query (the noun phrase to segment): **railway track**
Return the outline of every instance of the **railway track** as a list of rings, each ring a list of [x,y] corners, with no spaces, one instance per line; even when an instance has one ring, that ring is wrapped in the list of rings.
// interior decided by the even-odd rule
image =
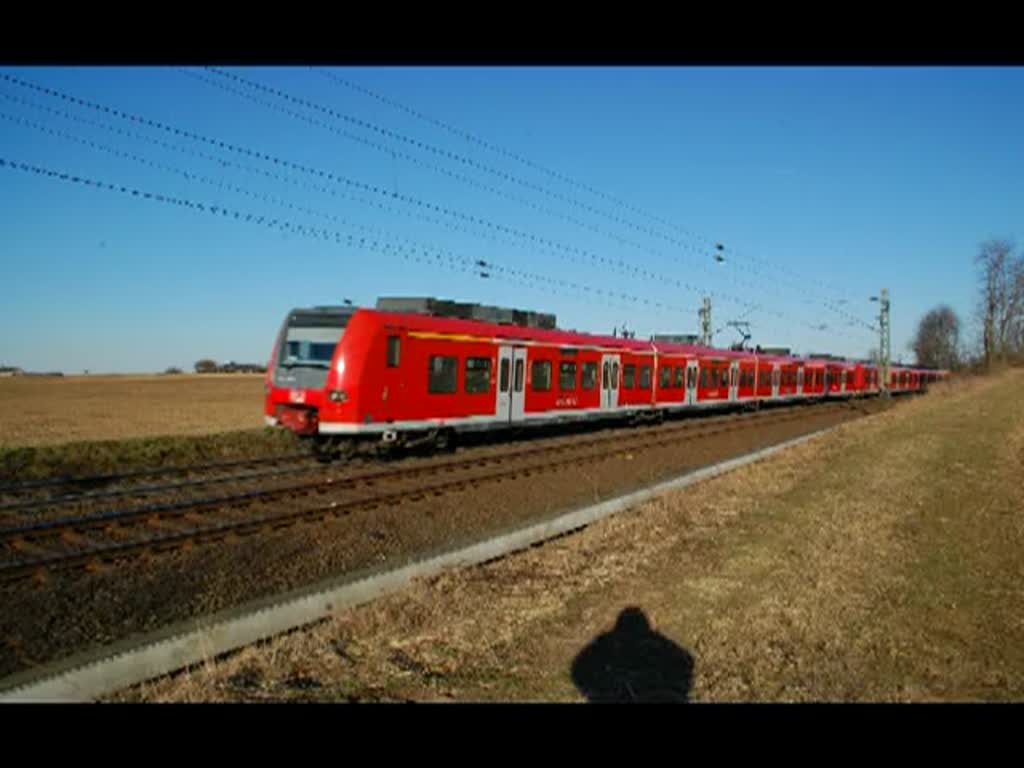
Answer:
[[[0,485],[0,497],[18,496],[56,488],[67,488],[80,489],[73,492],[52,493],[48,496],[34,498],[25,504],[61,503],[67,499],[99,497],[105,494],[116,495],[117,492],[81,490],[119,483],[173,475],[205,475],[247,467],[274,466],[284,463],[314,464],[316,459],[307,452],[290,453],[201,464],[142,468],[126,472],[73,476],[59,476],[22,481]],[[194,484],[217,481],[218,477],[197,479]],[[4,502],[0,509],[14,508],[18,502]],[[182,486],[190,484],[183,481]]]
[[[19,500],[0,504],[0,513],[30,512],[50,509],[75,504],[84,504],[119,497],[141,497],[192,489],[210,485],[251,481],[320,471],[320,467],[301,463],[297,466],[248,473],[216,474],[201,478],[170,483],[124,487],[102,491],[64,494],[26,500]]]
[[[204,542],[281,529],[302,521],[319,522],[357,512],[460,491],[468,488],[520,478],[661,447],[680,440],[741,430],[753,424],[765,425],[854,410],[846,402],[836,402],[810,406],[805,405],[691,420],[639,430],[622,430],[585,439],[570,438],[489,455],[361,472],[332,474],[313,481],[195,499],[117,509],[0,529],[0,544],[6,560],[0,563],[0,582],[11,582],[59,571],[121,562],[141,555],[179,549]],[[293,506],[296,500],[319,497],[315,505]],[[267,506],[285,499],[291,508],[279,510]]]
[[[413,477],[436,471],[448,471],[537,455],[541,452],[556,452],[579,449],[616,440],[647,441],[651,434],[689,432],[704,426],[765,419],[749,412],[728,414],[674,424],[641,432],[620,428],[588,439],[577,436],[561,437],[523,449],[509,450],[509,444],[500,447],[501,453],[495,455],[477,454],[452,461],[350,474],[347,467],[340,472],[327,470],[321,465],[305,465],[253,473],[221,475],[174,483],[131,487],[92,493],[66,495],[0,504],[0,513],[28,513],[125,496],[138,497],[197,488],[205,485],[226,484],[306,473],[313,476],[295,484],[248,490],[237,493],[171,503],[142,505],[132,510],[105,510],[96,515],[123,514],[127,517],[168,513],[185,508],[200,509],[236,503],[247,504],[251,502],[332,490],[345,481],[358,485],[367,485],[379,480]],[[841,403],[829,403],[816,406],[801,405],[761,412],[766,415],[821,413],[823,408],[840,407]],[[69,520],[90,519],[87,514]],[[4,533],[0,528],[0,544]]]

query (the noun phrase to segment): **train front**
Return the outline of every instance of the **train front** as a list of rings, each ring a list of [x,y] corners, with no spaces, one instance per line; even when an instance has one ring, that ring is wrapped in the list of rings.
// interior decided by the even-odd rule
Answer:
[[[266,376],[264,417],[268,425],[286,428],[301,436],[315,436],[318,432],[320,413],[328,403],[328,398],[339,396],[333,385],[342,373],[337,367],[344,365],[343,358],[338,354],[338,348],[350,320],[357,310],[353,307],[315,307],[291,310],[279,333]]]

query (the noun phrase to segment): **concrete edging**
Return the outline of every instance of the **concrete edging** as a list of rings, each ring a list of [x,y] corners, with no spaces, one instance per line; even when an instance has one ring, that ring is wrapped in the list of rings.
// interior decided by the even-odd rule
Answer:
[[[244,605],[209,618],[207,626],[194,621],[149,634],[141,638],[118,643],[93,653],[65,660],[0,681],[0,702],[48,702],[91,701],[118,690],[200,663],[205,660],[329,617],[337,609],[354,607],[396,591],[416,579],[434,576],[443,570],[480,564],[587,526],[603,518],[670,492],[730,471],[837,429],[836,425],[691,472],[674,479],[559,516],[551,520],[387,572],[361,578],[335,579],[291,594]]]

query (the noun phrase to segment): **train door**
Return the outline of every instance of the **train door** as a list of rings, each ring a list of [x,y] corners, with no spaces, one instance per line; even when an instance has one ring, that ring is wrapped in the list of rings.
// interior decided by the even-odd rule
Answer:
[[[511,422],[524,419],[526,347],[500,346],[499,351],[499,371],[497,392],[496,415]]]
[[[799,397],[803,395],[804,376],[804,368],[800,367],[797,371],[796,389],[796,393]]]
[[[690,360],[687,362],[686,379],[686,395],[685,402],[689,405],[694,405],[697,400],[697,392],[698,364],[697,360]]]
[[[777,363],[772,366],[771,380],[772,390],[772,398],[779,398],[780,380],[781,375],[780,364]]]
[[[618,403],[620,371],[620,355],[604,354],[602,358],[601,369],[601,400],[600,409],[605,410],[612,410],[618,408]]]
[[[738,361],[733,361],[730,366],[729,383],[729,402],[735,402],[738,398],[738,393],[739,365]]]

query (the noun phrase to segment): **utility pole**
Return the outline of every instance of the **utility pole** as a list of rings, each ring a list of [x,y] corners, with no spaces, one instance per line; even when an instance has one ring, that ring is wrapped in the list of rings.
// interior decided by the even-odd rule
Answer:
[[[710,297],[704,297],[703,306],[699,311],[699,315],[701,323],[701,344],[709,348],[712,342],[711,321],[711,301]]]
[[[881,375],[881,388],[886,398],[890,398],[890,306],[889,293],[887,289],[882,289],[880,297],[871,297],[871,301],[879,301],[880,305],[879,324],[880,337],[879,352]]]

